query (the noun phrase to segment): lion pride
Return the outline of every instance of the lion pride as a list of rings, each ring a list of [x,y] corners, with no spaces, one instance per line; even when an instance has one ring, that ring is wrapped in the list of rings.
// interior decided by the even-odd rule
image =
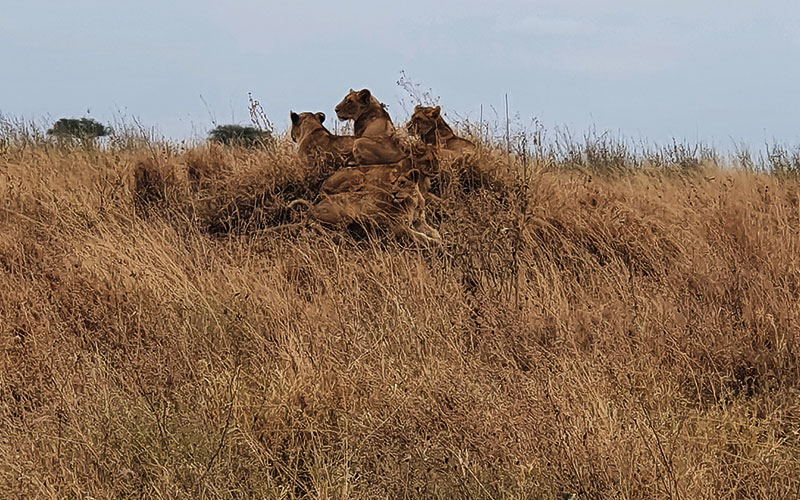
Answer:
[[[395,134],[396,130],[386,109],[371,93],[367,88],[357,91],[351,90],[335,108],[337,116],[340,120],[353,120],[355,140],[353,147],[353,153],[356,163],[364,165],[386,164],[398,162],[408,156],[408,150],[400,143]]]

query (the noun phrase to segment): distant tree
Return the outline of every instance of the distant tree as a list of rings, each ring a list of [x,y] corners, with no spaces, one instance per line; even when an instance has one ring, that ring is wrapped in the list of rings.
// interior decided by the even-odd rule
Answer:
[[[72,118],[61,118],[46,132],[50,135],[62,138],[75,138],[83,140],[88,140],[108,135],[113,132],[111,129],[93,119],[85,118],[76,119]]]
[[[216,142],[230,146],[253,147],[262,147],[272,143],[272,137],[269,132],[263,131],[251,126],[244,126],[231,124],[229,125],[222,125],[218,126],[209,132],[209,141]]]

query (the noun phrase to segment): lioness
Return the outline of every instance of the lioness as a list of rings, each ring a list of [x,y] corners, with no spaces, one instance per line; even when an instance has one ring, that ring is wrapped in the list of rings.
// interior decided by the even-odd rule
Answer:
[[[410,132],[427,144],[449,152],[464,154],[475,152],[475,145],[470,141],[456,136],[452,129],[444,120],[441,115],[441,106],[431,107],[417,105],[407,126]]]
[[[430,185],[430,177],[438,173],[438,164],[437,157],[431,149],[426,147],[418,148],[414,147],[410,156],[399,162],[383,165],[363,165],[356,167],[350,167],[339,170],[329,177],[320,188],[323,193],[332,194],[358,189],[362,186],[368,184],[391,184],[404,174],[414,169],[420,170],[422,176],[420,180],[420,191],[427,201],[439,199],[428,192]]]
[[[404,235],[419,243],[441,243],[441,237],[438,231],[430,226],[425,219],[425,200],[420,190],[420,181],[424,175],[418,169],[412,169],[387,182],[381,181],[364,184],[357,189],[330,194],[322,193],[320,201],[313,205],[304,200],[295,200],[288,206],[293,207],[299,204],[303,204],[309,207],[309,216],[325,224],[337,227],[345,227],[352,223],[370,223],[387,227],[397,235]]]
[[[333,162],[338,165],[347,165],[354,163],[353,150],[354,136],[341,136],[332,134],[323,124],[325,119],[325,114],[321,112],[315,113],[305,112],[298,114],[294,112],[289,112],[292,124],[290,134],[293,141],[298,144],[298,151],[301,156],[310,159],[325,159]]]
[[[404,148],[395,135],[396,130],[388,113],[380,102],[374,97],[368,89],[357,91],[351,90],[335,108],[336,114],[340,120],[354,120],[354,134],[356,138],[352,149],[357,164],[382,164],[395,163],[408,156],[408,151]]]

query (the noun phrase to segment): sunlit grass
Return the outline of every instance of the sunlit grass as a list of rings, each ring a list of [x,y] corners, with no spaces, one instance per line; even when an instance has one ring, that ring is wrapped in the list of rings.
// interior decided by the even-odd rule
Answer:
[[[428,219],[443,233],[444,248],[426,248],[368,232],[341,233],[305,224],[286,204],[297,197],[312,199],[326,174],[299,163],[285,138],[273,148],[249,150],[202,144],[180,145],[124,131],[102,144],[57,144],[32,125],[5,122],[0,147],[0,492],[5,498],[406,498],[553,498],[577,492],[579,498],[795,498],[800,491],[800,338],[800,201],[796,154],[785,148],[761,159],[745,153],[729,160],[705,148],[676,144],[649,151],[603,135],[481,142],[478,160],[444,168],[435,185],[444,201],[430,206]]]

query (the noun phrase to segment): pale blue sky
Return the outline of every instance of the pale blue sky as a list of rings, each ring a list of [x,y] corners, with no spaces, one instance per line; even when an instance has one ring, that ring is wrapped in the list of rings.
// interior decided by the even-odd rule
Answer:
[[[502,109],[503,95],[508,92],[511,107],[526,123],[535,116],[548,128],[565,125],[579,135],[593,125],[636,139],[665,142],[672,138],[711,141],[724,147],[739,139],[759,148],[767,140],[800,145],[800,2],[785,0],[759,2],[739,0],[601,1],[473,1],[337,2],[232,0],[227,2],[192,0],[119,2],[90,0],[26,1],[0,0],[0,113],[32,118],[88,115],[108,123],[118,111],[177,138],[204,133],[213,126],[201,94],[219,123],[248,123],[247,91],[261,100],[270,118],[282,129],[288,126],[288,111],[323,111],[333,120],[333,108],[349,88],[370,87],[397,118],[406,118],[398,100],[406,94],[395,84],[401,70],[425,88],[432,88],[448,114],[478,118],[480,105]]]

